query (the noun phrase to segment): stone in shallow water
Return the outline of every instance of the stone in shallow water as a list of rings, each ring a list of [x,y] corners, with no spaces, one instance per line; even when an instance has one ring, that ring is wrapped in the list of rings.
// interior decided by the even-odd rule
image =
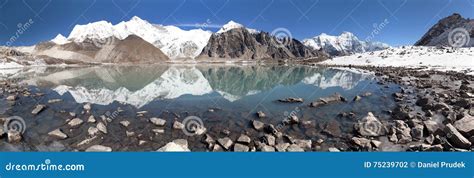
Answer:
[[[327,149],[329,150],[327,151],[332,152],[340,152],[340,150],[334,147],[331,147]]]
[[[92,136],[97,135],[99,133],[99,129],[95,127],[89,127],[88,132],[89,135]]]
[[[230,138],[226,137],[222,138],[219,138],[217,141],[224,149],[229,150],[230,147],[232,146],[233,142]]]
[[[184,129],[184,125],[180,122],[178,121],[174,121],[173,126],[174,129],[180,130]]]
[[[154,118],[150,118],[149,121],[155,125],[158,126],[164,126],[166,124],[166,120],[159,118],[158,118],[152,117]]]
[[[128,127],[130,124],[130,122],[126,120],[122,121],[120,121],[120,124],[125,127]]]
[[[280,102],[289,103],[299,103],[304,102],[303,98],[299,98],[289,97],[289,98],[281,99],[277,100]]]
[[[84,110],[89,111],[91,110],[91,104],[90,103],[86,103],[83,107]]]
[[[62,101],[62,99],[51,99],[49,100],[48,101],[49,104],[57,103]]]
[[[10,101],[14,101],[18,98],[17,97],[16,95],[9,95],[6,99],[6,100]]]
[[[235,143],[233,148],[234,152],[247,152],[249,151],[249,147],[245,145],[239,143]]]
[[[101,122],[99,122],[96,127],[97,127],[97,129],[105,134],[107,134],[107,129],[105,125],[106,124],[104,124]]]
[[[87,152],[111,152],[112,150],[112,148],[110,147],[105,146],[101,145],[94,145],[90,147],[85,150]]]
[[[15,130],[11,130],[7,132],[8,138],[8,142],[11,143],[16,143],[21,141],[22,137],[20,132]]]
[[[191,150],[188,148],[188,144],[187,140],[181,139],[176,139],[162,147],[158,150],[156,151],[163,152],[188,152]]]
[[[262,111],[258,111],[257,114],[258,117],[261,118],[265,118],[266,116],[264,112]]]
[[[87,122],[91,123],[95,123],[96,121],[95,117],[92,115],[90,116],[89,117]]]
[[[71,120],[68,122],[68,125],[73,128],[80,126],[83,122],[83,120],[79,118],[75,118]]]
[[[42,104],[38,105],[33,109],[31,113],[34,115],[40,114],[39,113],[43,110],[47,107],[44,105],[40,105]]]
[[[237,142],[248,144],[251,142],[251,138],[248,136],[244,134],[242,134],[242,136],[241,134],[237,140]]]
[[[48,133],[48,135],[59,139],[66,139],[68,136],[59,129],[55,129],[57,130],[54,130]]]
[[[257,130],[262,130],[264,126],[264,123],[263,123],[259,121],[253,120],[252,123],[253,128],[255,128]]]

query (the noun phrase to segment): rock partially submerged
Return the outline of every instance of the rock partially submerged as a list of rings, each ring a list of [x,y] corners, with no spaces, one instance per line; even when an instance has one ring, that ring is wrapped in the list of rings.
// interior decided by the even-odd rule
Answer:
[[[59,129],[55,129],[57,130],[54,130],[48,133],[48,135],[59,139],[66,139],[68,136]]]
[[[300,103],[304,102],[303,98],[299,98],[289,97],[289,98],[281,99],[277,100],[280,102],[287,103]]]
[[[336,93],[330,96],[321,98],[316,101],[313,102],[309,105],[312,107],[318,107],[329,104],[334,103],[341,102],[345,102],[348,100],[338,93]]]
[[[447,135],[448,141],[458,148],[469,149],[471,145],[471,142],[462,135],[453,125],[449,124],[447,124],[445,128],[445,131]]]
[[[46,106],[44,105],[40,105],[42,104],[38,105],[33,109],[31,113],[34,115],[37,115],[38,114],[46,108]]]
[[[159,152],[188,152],[192,151],[188,148],[188,144],[187,140],[181,139],[177,139],[170,142],[168,143],[164,146],[157,150]]]
[[[85,150],[87,152],[111,152],[112,150],[112,148],[110,147],[105,146],[101,145],[94,145],[90,147]]]

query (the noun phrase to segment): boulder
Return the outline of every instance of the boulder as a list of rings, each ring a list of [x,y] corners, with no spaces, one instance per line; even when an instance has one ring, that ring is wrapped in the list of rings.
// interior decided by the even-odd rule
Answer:
[[[280,144],[275,145],[276,150],[279,152],[285,152],[290,145],[289,143],[278,143]]]
[[[7,132],[8,142],[11,143],[16,143],[21,141],[22,137],[20,132],[15,130],[10,130]]]
[[[220,138],[216,141],[226,150],[229,150],[233,143],[233,142],[230,138],[226,137],[222,138]]]
[[[304,152],[305,150],[296,144],[291,144],[291,146],[290,144],[286,150],[289,152]]]
[[[358,147],[362,149],[367,150],[371,149],[372,145],[371,144],[371,140],[364,138],[354,137],[351,139],[354,144]]]
[[[99,133],[99,129],[96,127],[92,127],[94,126],[90,127],[89,126],[88,133],[91,137],[92,136],[97,135]]]
[[[38,114],[46,108],[46,106],[44,105],[38,104],[40,105],[38,105],[33,109],[31,113],[34,115],[37,115]]]
[[[105,134],[107,134],[107,129],[105,125],[106,124],[101,123],[103,122],[98,122],[98,124],[96,126],[98,130]]]
[[[237,142],[241,143],[248,144],[251,142],[251,138],[248,136],[244,134],[242,134],[242,136],[241,134],[237,140]]]
[[[454,127],[462,134],[468,138],[472,136],[474,136],[474,117],[470,115],[466,115],[461,119],[454,122]]]
[[[439,129],[440,131],[440,123],[439,125],[436,121],[430,120],[425,120],[427,121],[423,121],[423,123],[424,127],[428,134],[432,134],[438,131]]]
[[[112,150],[112,148],[110,147],[105,146],[101,145],[94,145],[90,147],[85,150],[87,152],[111,152]]]
[[[264,141],[265,139],[265,143],[268,145],[273,146],[276,144],[276,139],[273,135],[267,134],[265,134],[263,138]]]
[[[188,148],[188,144],[187,140],[181,139],[177,139],[170,142],[168,143],[164,146],[157,150],[159,152],[190,152],[190,149]]]
[[[265,118],[266,116],[264,112],[262,111],[258,111],[257,113],[257,117],[260,118]]]
[[[354,125],[355,130],[362,136],[372,137],[381,136],[386,134],[386,129],[384,125],[370,112],[369,112],[367,116],[358,121],[359,122]]]
[[[68,122],[68,124],[71,128],[75,128],[80,126],[83,122],[83,120],[79,118],[75,118],[71,120]]]
[[[325,133],[334,137],[340,137],[342,133],[340,126],[340,124],[337,120],[333,119],[331,119],[331,120],[327,122],[325,127],[323,131]]]
[[[120,124],[125,127],[128,127],[130,125],[130,121],[126,120],[122,121],[120,121]]]
[[[166,122],[166,120],[159,118],[158,118],[152,117],[154,118],[150,118],[149,121],[155,125],[158,126],[165,126]]]
[[[271,146],[267,145],[264,145],[261,149],[262,152],[275,152],[275,148]]]
[[[89,117],[87,121],[89,123],[95,123],[96,121],[95,117],[92,115],[90,116]]]
[[[173,126],[174,129],[180,130],[184,129],[185,126],[180,122],[178,121],[174,121]]]
[[[469,149],[471,145],[471,142],[462,135],[453,125],[449,124],[447,124],[445,128],[445,133],[446,131],[448,141],[454,146],[458,148]]]
[[[332,95],[327,97],[320,98],[319,100],[315,101],[310,104],[311,107],[317,107],[328,104],[332,103],[343,102],[348,101],[343,96],[338,93],[336,93]]]
[[[256,120],[253,120],[252,123],[253,128],[257,130],[262,130],[264,127],[264,123],[261,122]]]
[[[234,144],[233,149],[234,152],[247,152],[249,151],[249,147],[245,145],[239,143],[235,143],[237,144]]]

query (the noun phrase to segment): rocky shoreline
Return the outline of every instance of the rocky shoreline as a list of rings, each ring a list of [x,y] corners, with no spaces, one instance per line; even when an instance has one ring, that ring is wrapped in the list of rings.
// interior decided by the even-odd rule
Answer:
[[[219,122],[211,127],[202,127],[194,122],[187,122],[189,117],[167,111],[158,116],[152,115],[148,112],[118,107],[115,112],[105,114],[97,113],[93,105],[87,103],[81,104],[72,112],[52,110],[64,102],[59,99],[50,99],[41,103],[30,101],[42,96],[41,92],[33,91],[27,86],[17,84],[17,80],[0,81],[0,100],[4,100],[11,107],[19,104],[30,109],[32,119],[43,112],[53,113],[55,117],[62,117],[64,121],[55,121],[56,128],[40,133],[28,133],[28,127],[25,133],[0,127],[0,147],[6,151],[20,147],[19,151],[240,151],[244,152],[255,151],[269,152],[326,151],[390,151],[389,147],[397,147],[399,151],[471,151],[474,140],[474,111],[472,107],[474,98],[474,77],[458,73],[387,67],[357,67],[362,69],[372,71],[376,74],[378,84],[384,88],[395,83],[402,88],[392,96],[397,105],[394,109],[385,112],[390,118],[384,120],[370,112],[365,115],[356,115],[351,112],[343,112],[339,114],[340,119],[348,120],[351,125],[349,130],[341,129],[341,123],[334,119],[324,123],[290,114],[281,121],[273,121],[267,113],[260,111],[250,118],[239,121],[204,120],[204,126],[211,125],[207,122]],[[357,102],[372,94],[367,92],[363,92],[354,98],[346,98],[338,93],[324,97],[311,102],[307,109],[316,109],[321,106],[336,104],[345,105],[351,102]],[[278,102],[291,104],[304,102],[301,98],[282,98]],[[126,118],[117,113],[130,112],[136,116],[135,118]],[[210,108],[205,114],[212,115],[219,112],[219,108]],[[7,117],[0,119],[0,124],[4,125],[10,121]],[[36,144],[47,147],[40,150]],[[31,136],[43,142],[31,140]]]

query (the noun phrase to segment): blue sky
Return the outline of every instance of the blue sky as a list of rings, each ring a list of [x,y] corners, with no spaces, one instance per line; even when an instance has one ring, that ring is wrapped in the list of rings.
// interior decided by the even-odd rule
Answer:
[[[67,36],[75,24],[82,24],[102,20],[106,20],[115,24],[121,21],[126,21],[135,15],[153,23],[168,25],[177,25],[185,29],[189,29],[198,24],[208,24],[208,30],[217,31],[219,26],[233,20],[251,28],[271,32],[275,29],[283,27],[289,30],[293,37],[300,40],[324,33],[337,35],[344,31],[350,31],[363,40],[370,36],[375,40],[385,42],[393,46],[413,44],[434,24],[440,19],[456,12],[467,18],[474,18],[474,0],[332,0],[66,0],[0,0],[0,45],[4,45],[20,30],[24,32],[13,42],[14,46],[34,44],[41,41],[46,41],[54,37],[59,33]],[[29,28],[18,28],[18,24],[25,24],[31,19],[33,23]],[[384,24],[384,28],[374,28],[374,25]],[[378,30],[378,34],[372,35],[374,31]]]

